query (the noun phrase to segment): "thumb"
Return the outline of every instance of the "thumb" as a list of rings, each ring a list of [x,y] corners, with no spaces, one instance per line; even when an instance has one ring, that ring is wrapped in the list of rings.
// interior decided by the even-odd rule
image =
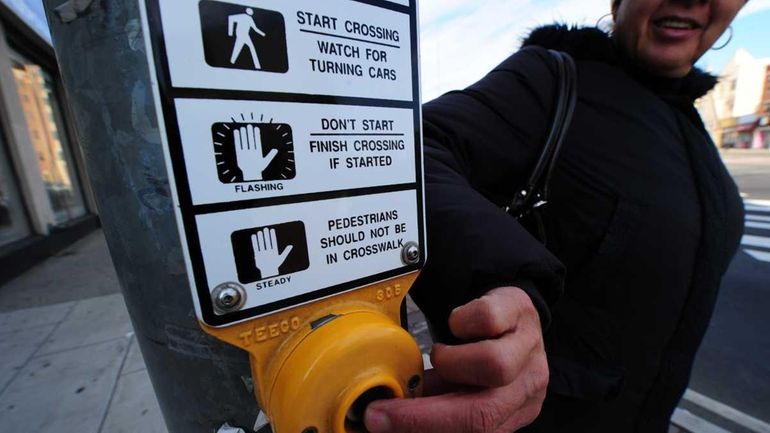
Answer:
[[[271,149],[268,154],[262,157],[256,159],[259,161],[258,168],[260,172],[264,171],[270,164],[277,155],[279,150],[275,149]],[[261,156],[261,153],[258,154]]]
[[[451,394],[424,398],[379,400],[370,404],[365,412],[364,421],[367,430],[372,433],[445,433],[464,430],[458,429],[463,423],[458,421],[468,417],[466,413],[472,405],[462,394]]]
[[[278,153],[278,149],[271,149],[265,157],[264,156],[265,165],[269,165],[272,160],[276,157]]]
[[[286,261],[285,260],[288,255],[292,251],[293,247],[292,245],[288,245],[280,254],[280,256],[279,256],[282,261]]]

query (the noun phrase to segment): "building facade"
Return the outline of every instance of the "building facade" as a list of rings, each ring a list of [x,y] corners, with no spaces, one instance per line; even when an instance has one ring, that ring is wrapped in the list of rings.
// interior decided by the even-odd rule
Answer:
[[[752,147],[770,149],[770,65],[766,65],[763,83],[763,88],[762,95],[757,112],[759,117],[755,134],[755,140]]]
[[[68,112],[52,46],[47,40],[24,21],[10,8],[0,2],[0,283],[14,277],[39,261],[59,251],[98,226],[98,220]]]
[[[697,106],[714,141],[720,148],[741,148],[770,149],[770,137],[767,132],[770,127],[770,68],[770,59],[757,59],[744,49],[739,49],[720,75],[720,81],[712,91],[697,102]]]

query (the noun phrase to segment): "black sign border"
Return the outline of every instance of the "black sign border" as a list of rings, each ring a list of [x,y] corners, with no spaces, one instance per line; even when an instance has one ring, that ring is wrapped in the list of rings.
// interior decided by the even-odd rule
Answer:
[[[411,102],[364,98],[285,93],[179,88],[173,88],[171,79],[159,4],[159,0],[145,0],[149,35],[151,46],[160,95],[161,108],[165,122],[166,136],[176,188],[179,207],[189,256],[193,269],[193,277],[203,322],[214,327],[227,326],[247,319],[259,317],[412,272],[422,268],[426,260],[422,148],[422,142],[417,11],[416,0],[410,0],[410,6],[405,6],[382,0],[349,0],[410,15],[410,40],[412,59],[412,78],[413,90]],[[415,142],[416,183],[375,187],[235,202],[229,204],[193,205],[182,147],[175,102],[177,98],[259,100],[283,102],[316,103],[339,105],[403,108],[413,110]],[[344,198],[410,190],[415,191],[418,214],[418,228],[420,260],[417,264],[409,265],[367,277],[320,289],[308,293],[252,308],[223,315],[215,314],[207,279],[195,216],[202,214],[243,208],[244,203],[250,209],[288,203]]]

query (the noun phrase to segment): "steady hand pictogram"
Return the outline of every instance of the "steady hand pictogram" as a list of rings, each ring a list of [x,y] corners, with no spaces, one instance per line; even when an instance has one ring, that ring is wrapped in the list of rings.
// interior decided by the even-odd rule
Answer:
[[[280,274],[279,267],[283,264],[293,248],[292,244],[287,246],[280,253],[275,229],[264,228],[251,236],[254,253],[254,258],[257,269],[260,271],[262,278],[266,278],[276,276]]]

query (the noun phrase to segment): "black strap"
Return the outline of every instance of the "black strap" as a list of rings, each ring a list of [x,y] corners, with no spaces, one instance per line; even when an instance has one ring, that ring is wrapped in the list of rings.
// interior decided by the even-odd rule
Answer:
[[[565,137],[571,123],[577,98],[577,75],[575,63],[569,54],[553,50],[548,50],[557,63],[557,71],[558,87],[556,98],[555,110],[551,128],[541,154],[533,171],[524,186],[518,188],[511,203],[507,209],[508,213],[518,219],[530,212],[531,210],[547,203],[549,195],[549,186],[551,177]]]

